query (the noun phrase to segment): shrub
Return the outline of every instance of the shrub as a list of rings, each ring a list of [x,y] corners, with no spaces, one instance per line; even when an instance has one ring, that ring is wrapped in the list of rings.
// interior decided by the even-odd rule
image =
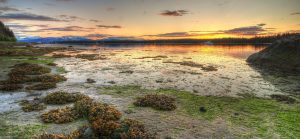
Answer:
[[[151,94],[149,95],[145,95],[147,96],[137,98],[137,99],[134,103],[135,106],[146,107],[151,107],[155,109],[162,110],[166,110],[168,111],[176,109],[175,100],[174,98],[165,95]]]
[[[46,90],[56,88],[56,83],[48,82],[44,82],[40,83],[26,87],[27,90]]]
[[[51,110],[41,115],[42,121],[46,123],[55,123],[59,124],[62,123],[66,123],[71,122],[79,118],[78,114],[77,113],[73,108],[69,107],[64,107],[66,108]]]
[[[74,107],[74,108],[81,117],[88,117],[89,113],[89,110],[93,103],[93,100],[91,98],[87,97],[80,97],[82,98],[78,99],[79,100],[75,102]]]

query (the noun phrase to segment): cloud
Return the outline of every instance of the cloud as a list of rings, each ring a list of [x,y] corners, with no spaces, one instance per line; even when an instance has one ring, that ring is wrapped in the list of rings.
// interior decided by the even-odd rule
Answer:
[[[111,37],[111,35],[105,34],[89,34],[83,37],[87,37],[87,38],[96,40],[97,39],[103,39],[104,38]]]
[[[60,18],[66,21],[73,21],[78,20],[82,20],[83,18],[77,16],[67,15],[61,14],[63,15],[59,15],[59,19]]]
[[[63,21],[56,18],[51,17],[42,15],[38,15],[29,13],[7,13],[9,14],[4,14],[0,15],[0,19],[7,20],[26,20],[41,21]]]
[[[102,22],[100,20],[92,19],[88,21],[95,22],[95,23]]]
[[[295,13],[291,13],[290,15],[300,15],[300,12],[293,12]]]
[[[113,28],[116,29],[121,29],[122,27],[123,26],[115,25],[110,26],[112,25],[97,25],[97,27],[107,29]]]
[[[267,25],[264,23],[259,23],[261,24],[257,24],[257,26],[262,26],[260,27]]]
[[[64,32],[79,31],[88,31],[93,29],[95,28],[86,28],[78,26],[65,26],[67,27],[62,27],[52,28],[48,28],[40,29],[40,31],[60,31]]]
[[[0,6],[0,11],[4,12],[13,11],[21,11],[18,9],[6,6]]]
[[[225,30],[224,33],[227,34],[243,35],[257,35],[267,31],[266,29],[265,29],[261,26],[250,26],[246,27],[241,27],[228,30]]]
[[[189,13],[187,12],[189,11],[183,10],[176,10],[172,11],[170,10],[166,10],[162,12],[161,11],[160,15],[165,16],[182,16]]]
[[[107,10],[106,11],[110,12],[115,11],[115,8],[109,7],[105,9]]]
[[[155,37],[189,37],[196,36],[199,34],[184,32],[170,32],[172,33],[168,33],[153,35],[146,35],[144,36]]]
[[[77,1],[75,0],[57,0],[55,1],[62,2],[66,2]]]
[[[9,0],[0,0],[0,3],[5,3]]]

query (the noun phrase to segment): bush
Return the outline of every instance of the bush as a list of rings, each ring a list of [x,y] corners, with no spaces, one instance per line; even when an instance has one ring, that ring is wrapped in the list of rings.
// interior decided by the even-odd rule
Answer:
[[[151,94],[149,95],[145,95],[147,96],[137,98],[137,99],[134,103],[135,106],[146,107],[151,107],[155,109],[161,110],[165,110],[170,111],[176,109],[175,100],[174,98],[165,95]]]
[[[77,113],[73,108],[69,107],[64,107],[66,108],[51,110],[41,115],[42,121],[46,123],[55,123],[59,124],[62,123],[66,123],[71,122],[79,118],[78,114]]]
[[[112,136],[112,138],[132,139],[146,139],[150,138],[150,136],[146,131],[144,125],[139,122],[135,120],[130,119],[126,119],[122,121],[121,126],[121,127],[116,130],[115,131]]]

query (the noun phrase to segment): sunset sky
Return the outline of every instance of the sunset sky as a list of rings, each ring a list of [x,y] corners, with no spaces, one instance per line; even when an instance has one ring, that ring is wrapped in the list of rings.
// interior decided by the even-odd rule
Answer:
[[[193,38],[210,38],[233,37],[252,37],[256,35],[267,35],[276,33],[291,32],[299,32],[300,28],[300,0],[0,0],[0,20],[10,27],[15,33],[19,37],[37,36],[44,37],[79,36],[95,39],[99,39],[111,37],[154,39]]]

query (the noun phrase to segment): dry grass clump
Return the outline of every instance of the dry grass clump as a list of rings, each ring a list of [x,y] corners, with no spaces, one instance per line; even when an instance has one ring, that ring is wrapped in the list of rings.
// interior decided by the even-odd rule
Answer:
[[[6,84],[6,83],[0,86],[0,88],[1,91],[13,91],[18,90],[23,88],[23,85],[17,84]]]
[[[69,107],[64,107],[66,108],[51,110],[41,115],[42,121],[46,123],[56,123],[58,124],[71,122],[79,118],[78,114],[77,113],[73,108]]]
[[[165,95],[151,94],[150,94],[143,97],[138,97],[136,101],[135,100],[134,105],[142,107],[151,107],[155,109],[162,110],[170,111],[176,109],[175,100],[174,98]]]
[[[30,101],[28,100],[24,100],[19,104],[22,106],[22,110],[25,112],[40,111],[46,108],[47,107],[43,104],[42,103],[41,99],[37,98],[34,98],[36,99]]]
[[[285,95],[274,94],[270,96],[272,97],[271,98],[281,102],[285,102],[286,103],[291,104],[296,102],[296,99],[293,98]]]
[[[36,84],[34,85],[28,86],[27,85],[26,90],[46,90],[56,88],[56,83],[50,82],[43,82],[41,83]]]
[[[84,126],[82,127],[81,127],[78,129],[67,135],[61,134],[52,134],[44,133],[38,136],[35,136],[31,138],[33,139],[83,139],[84,137],[83,138],[84,133],[87,128],[88,127]]]

